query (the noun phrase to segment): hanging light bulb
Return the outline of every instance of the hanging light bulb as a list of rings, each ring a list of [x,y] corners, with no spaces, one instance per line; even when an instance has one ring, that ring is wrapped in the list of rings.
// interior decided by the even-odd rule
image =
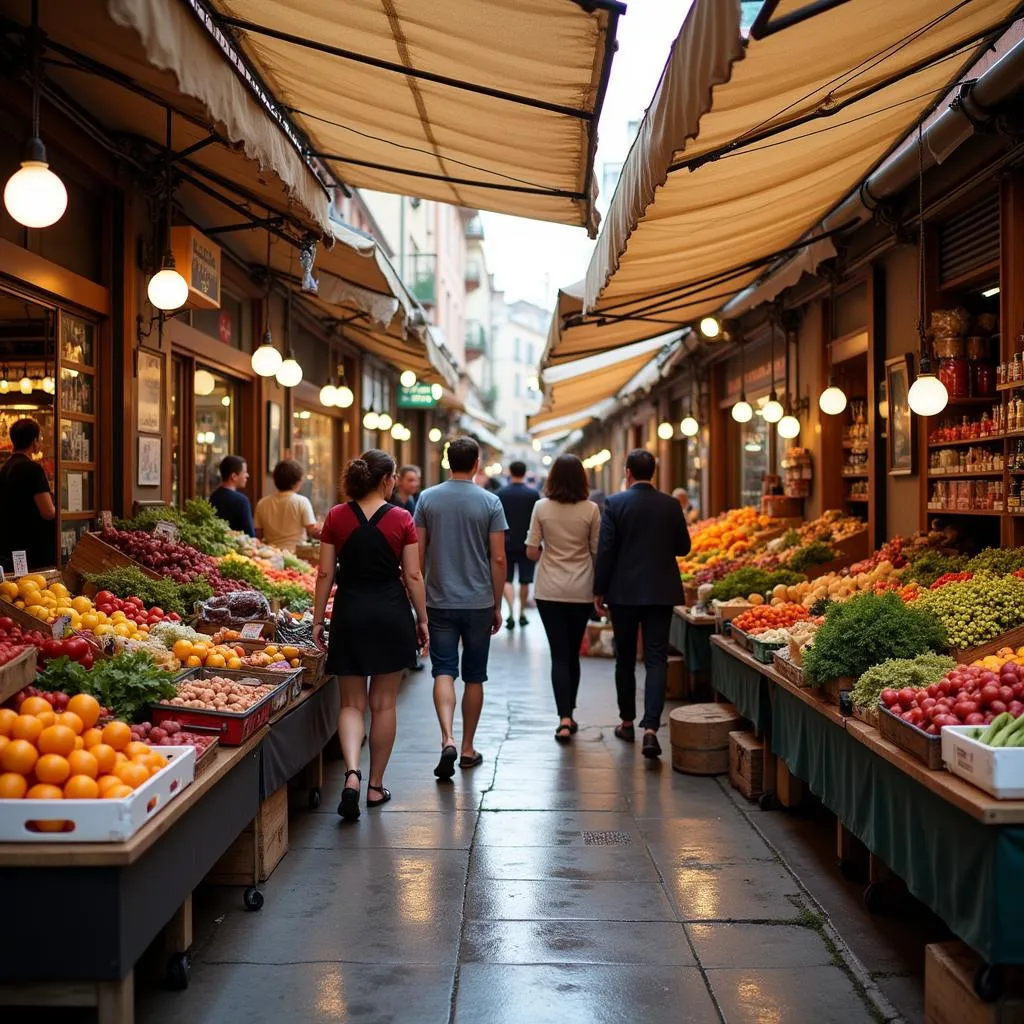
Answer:
[[[391,416],[386,413],[380,413],[378,420],[378,430],[386,432],[390,430],[394,422]]]
[[[540,440],[535,439],[532,443],[532,447],[535,452],[541,451],[542,445]]]
[[[269,325],[263,337],[262,344],[252,353],[250,362],[254,372],[261,377],[274,377],[283,362],[283,356],[274,346]]]
[[[670,440],[674,434],[674,429],[671,423],[667,422],[661,422],[657,429],[657,434],[660,439],[665,440]]]
[[[699,422],[692,416],[687,416],[681,421],[680,430],[685,437],[695,437],[699,431]]]
[[[439,428],[435,427],[429,431],[428,436],[431,443],[437,443],[441,441],[442,437],[442,432]]]
[[[0,377],[0,394],[7,394],[9,391],[11,386],[10,382],[7,378],[7,372],[5,367],[2,377]]]
[[[226,395],[221,398],[221,405],[226,408],[231,406],[231,396]]]
[[[889,404],[887,398],[880,399],[878,406],[878,412],[881,419],[887,420],[889,415]]]
[[[769,423],[777,423],[783,418],[785,410],[782,405],[778,400],[777,394],[773,388],[770,394],[769,399],[762,409],[762,415],[765,421]]]
[[[48,227],[57,222],[63,215],[67,206],[67,190],[60,178],[49,169],[44,145],[38,137],[33,137],[27,144],[24,158],[19,169],[8,179],[4,191],[4,205],[12,218],[25,227],[38,229]]]
[[[350,388],[343,384],[336,389],[336,394],[335,403],[337,407],[344,409],[351,407],[354,402],[354,393]]]
[[[788,413],[779,420],[777,428],[780,437],[787,439],[795,439],[799,434],[801,429],[799,420],[792,413]]]
[[[441,385],[437,383],[431,384],[431,395],[434,401],[440,401],[443,395],[443,389]]]
[[[26,395],[31,394],[33,387],[32,381],[28,376],[26,372],[19,382],[19,389],[21,393]]]
[[[930,362],[925,358],[921,359],[921,369],[908,394],[908,404],[913,412],[921,416],[935,416],[947,406],[949,398],[947,388],[930,370]]]
[[[174,311],[183,306],[188,299],[188,284],[182,275],[176,270],[173,255],[168,251],[165,255],[161,270],[150,279],[147,286],[147,295],[151,304],[160,311]]]
[[[706,316],[700,320],[699,327],[700,332],[705,338],[710,340],[718,337],[721,332],[721,323],[715,316]]]
[[[411,370],[404,370],[401,374],[399,379],[401,386],[407,389],[414,387],[417,382],[417,378],[415,372]]]
[[[847,397],[844,391],[834,383],[834,379],[830,375],[828,387],[820,394],[818,402],[820,410],[827,415],[840,415],[847,407]]]
[[[321,388],[319,394],[319,399],[322,406],[329,407],[334,407],[337,403],[337,394],[338,390],[335,385],[328,383]]]
[[[746,423],[750,421],[753,415],[753,410],[750,404],[746,401],[745,396],[741,393],[740,400],[733,405],[731,412],[732,418],[738,423]]]
[[[371,410],[364,415],[362,423],[364,428],[368,431],[377,431],[380,427],[380,417],[375,411]]]
[[[54,377],[48,375],[43,378],[42,385],[43,390],[48,394],[53,395],[55,392],[55,381]]]
[[[205,397],[211,395],[216,387],[216,379],[213,374],[204,369],[199,369],[195,372],[194,379],[194,394]]]
[[[390,432],[393,439],[398,441],[402,441],[404,437],[404,426],[400,423],[394,423],[391,428]]]
[[[291,388],[297,386],[303,380],[303,372],[300,364],[295,359],[293,354],[289,354],[288,358],[284,360],[278,368],[275,374],[276,380],[282,387]]]

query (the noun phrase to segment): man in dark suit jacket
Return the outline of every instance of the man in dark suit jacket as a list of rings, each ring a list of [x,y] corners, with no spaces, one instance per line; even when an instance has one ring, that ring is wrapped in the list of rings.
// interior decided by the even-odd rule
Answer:
[[[676,557],[688,554],[691,541],[679,501],[655,489],[652,484],[657,462],[651,453],[639,448],[628,455],[625,468],[626,490],[607,498],[602,518],[595,574],[595,606],[599,612],[610,611],[616,646],[616,686],[621,722],[614,735],[627,742],[635,741],[636,691],[635,669],[638,631],[642,631],[645,668],[645,712],[640,724],[644,731],[643,756],[656,759],[662,752],[657,737],[665,702],[668,642],[673,607],[685,602]]]

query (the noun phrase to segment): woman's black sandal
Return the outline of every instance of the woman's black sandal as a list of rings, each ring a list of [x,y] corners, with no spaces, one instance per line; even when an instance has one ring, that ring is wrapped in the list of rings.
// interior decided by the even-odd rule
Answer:
[[[345,786],[336,812],[346,821],[356,821],[360,815],[359,799],[360,793],[359,788],[353,788]],[[344,776],[346,783],[349,777],[354,775],[361,783],[362,777],[360,770],[347,770]]]
[[[573,736],[577,733],[579,729],[578,723],[573,719],[571,719],[570,732]]]
[[[562,744],[566,744],[570,742],[573,731],[572,726],[563,722],[556,730],[554,734],[556,741]]]
[[[368,784],[368,790],[381,793],[382,795],[380,799],[374,800],[366,799],[366,806],[369,808],[377,807],[390,801],[392,794],[386,787]]]

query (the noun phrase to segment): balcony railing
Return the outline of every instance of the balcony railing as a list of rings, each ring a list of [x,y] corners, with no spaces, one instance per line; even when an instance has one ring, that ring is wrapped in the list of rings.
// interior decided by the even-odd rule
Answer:
[[[465,238],[469,240],[482,240],[484,237],[484,232],[482,222],[479,216],[474,216],[467,224],[465,228]]]
[[[436,282],[436,255],[428,253],[414,253],[407,258],[407,285],[414,296],[425,306],[435,306],[437,293]]]
[[[471,322],[466,325],[465,342],[465,347],[467,352],[485,352],[487,347],[487,338],[485,329],[479,322]]]

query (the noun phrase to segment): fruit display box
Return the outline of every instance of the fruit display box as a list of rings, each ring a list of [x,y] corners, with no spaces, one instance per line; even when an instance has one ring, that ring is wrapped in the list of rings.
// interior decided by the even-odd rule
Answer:
[[[981,645],[964,650],[954,650],[949,653],[960,664],[968,665],[976,661],[995,654],[1004,647],[1010,647],[1016,649],[1024,645],[1024,625],[1015,628]]]
[[[944,726],[941,731],[941,752],[943,761],[950,772],[964,779],[998,799],[1024,799],[1024,747],[994,747],[974,739],[970,735],[979,727],[975,726]]]
[[[882,737],[920,760],[931,770],[941,770],[943,766],[942,751],[940,736],[932,736],[901,718],[879,702],[878,713],[878,727]]]
[[[12,696],[33,682],[36,672],[38,649],[34,646],[29,646],[27,650],[0,667],[0,704],[4,703]]]
[[[215,622],[204,619],[198,615],[192,624],[194,629],[201,633],[212,636],[224,628],[236,630],[241,630],[247,626],[259,624],[261,628],[259,639],[265,643],[273,641],[276,628],[276,620],[272,618],[241,621],[232,620],[227,622],[221,621]]]
[[[163,578],[161,574],[143,565],[104,541],[95,533],[84,533],[79,539],[67,564],[67,571],[73,582],[77,585],[86,573],[98,574],[106,572],[112,569],[129,567],[137,569],[144,575],[153,580],[159,580]]]
[[[803,668],[794,664],[788,654],[788,650],[784,648],[772,651],[772,665],[787,681],[796,686],[801,687],[807,686]]]
[[[195,779],[196,747],[155,747],[153,751],[167,757],[168,765],[123,799],[59,800],[0,799],[0,842],[124,842],[175,798]],[[42,827],[54,822],[63,822],[63,827],[52,831]]]
[[[304,647],[300,645],[287,645],[278,643],[277,647],[288,646],[295,646],[299,651],[299,655],[302,665],[301,669],[303,685],[312,687],[323,674],[323,669],[326,659],[326,651],[322,651],[315,648]],[[256,640],[227,641],[230,646],[243,648],[249,653],[263,651],[270,641]]]
[[[271,716],[286,708],[301,690],[300,670],[288,673],[196,668],[180,675],[176,682],[211,678],[215,676],[239,680],[256,679],[261,683],[278,684],[256,704],[242,712],[219,711],[165,704],[153,704],[152,709],[152,721],[156,726],[167,720],[176,720],[185,727],[204,726],[215,730],[222,746],[238,746],[270,721]]]

